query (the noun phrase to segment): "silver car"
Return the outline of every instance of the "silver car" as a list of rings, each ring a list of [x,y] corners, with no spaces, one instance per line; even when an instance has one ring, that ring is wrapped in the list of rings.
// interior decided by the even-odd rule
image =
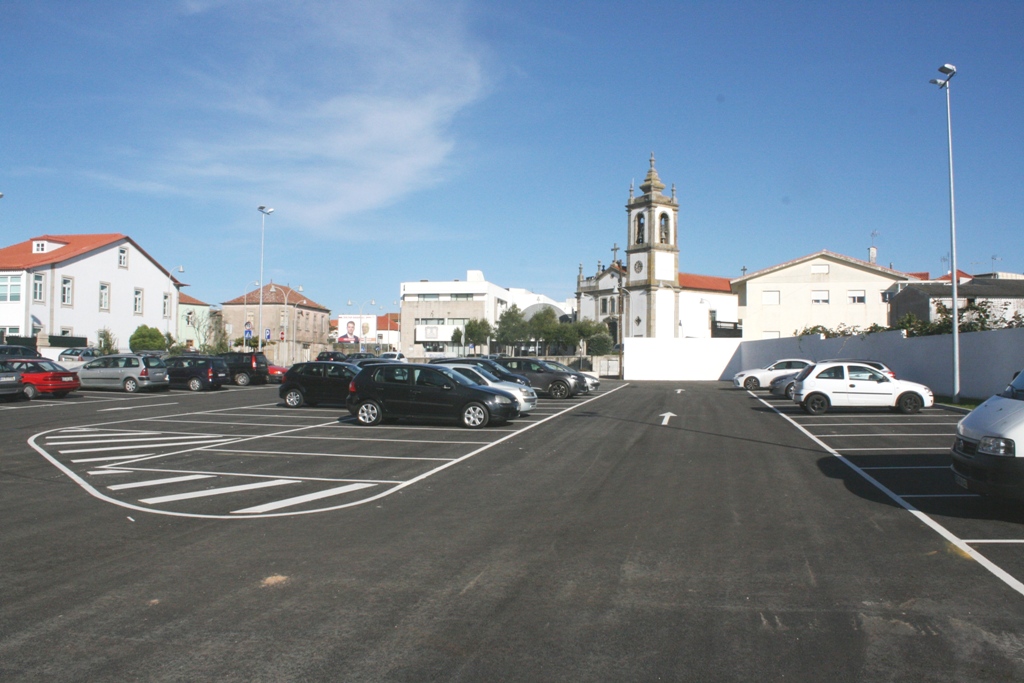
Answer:
[[[520,414],[524,415],[537,407],[537,395],[533,388],[516,383],[504,381],[491,373],[484,367],[475,364],[445,364],[454,371],[476,383],[504,390],[510,393],[518,400]]]
[[[21,373],[5,362],[0,361],[0,396],[15,398],[21,397],[23,393],[22,377]]]
[[[119,389],[131,393],[146,389],[166,390],[170,387],[165,363],[159,357],[136,354],[114,354],[93,360],[80,367],[77,371],[83,388],[92,389]]]

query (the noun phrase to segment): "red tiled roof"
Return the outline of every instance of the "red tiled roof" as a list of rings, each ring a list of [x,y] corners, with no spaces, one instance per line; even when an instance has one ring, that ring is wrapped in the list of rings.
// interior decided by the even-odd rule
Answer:
[[[398,317],[398,314],[388,313],[388,314],[377,316],[377,327],[378,331],[399,331],[400,329]]]
[[[679,285],[683,288],[688,289],[708,291],[715,291],[727,293],[731,293],[730,278],[684,273],[679,273],[678,278]]]
[[[188,305],[208,306],[208,304],[193,297],[183,292],[179,292],[179,304]]]
[[[924,271],[922,272],[911,272],[905,273],[920,280],[930,280],[930,275],[928,271]]]
[[[159,269],[176,283],[181,284],[179,280],[173,277],[172,273],[161,265],[130,237],[119,233],[104,234],[50,235],[37,236],[22,242],[0,249],[0,270],[26,270],[43,266],[62,263],[76,257],[88,254],[121,241],[130,243]],[[41,240],[59,243],[65,245],[43,253],[34,253],[33,243]]]
[[[287,303],[288,306],[296,305],[306,308],[310,308],[328,311],[329,309],[313,301],[300,292],[287,286],[270,282],[263,286],[263,296],[262,300],[264,305],[279,305]],[[258,288],[243,295],[222,303],[222,305],[251,305],[260,301],[260,289]]]
[[[958,277],[958,281],[966,279],[971,280],[973,276],[957,268]],[[935,280],[940,281],[951,281],[951,275],[952,274],[948,273],[939,277],[935,278]]]

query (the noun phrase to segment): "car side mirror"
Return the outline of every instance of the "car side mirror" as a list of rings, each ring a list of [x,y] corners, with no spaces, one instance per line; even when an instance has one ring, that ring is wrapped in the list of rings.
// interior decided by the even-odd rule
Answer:
[[[449,383],[445,383],[442,387],[443,390],[449,391],[454,389],[453,385]]]

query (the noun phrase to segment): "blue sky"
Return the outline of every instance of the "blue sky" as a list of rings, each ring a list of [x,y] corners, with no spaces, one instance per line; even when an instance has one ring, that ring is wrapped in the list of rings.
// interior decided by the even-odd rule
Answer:
[[[297,287],[335,312],[395,310],[401,281],[462,279],[473,268],[501,286],[522,287],[562,300],[573,295],[579,263],[591,275],[626,238],[625,204],[631,181],[642,182],[653,151],[662,181],[678,188],[682,271],[735,278],[824,248],[863,259],[873,239],[881,263],[906,271],[943,272],[950,244],[945,97],[930,81],[946,61],[958,67],[951,90],[959,266],[969,272],[1024,271],[1024,158],[1024,89],[1015,86],[1024,71],[1024,2],[399,2],[188,0],[157,2],[5,0],[0,25],[0,102],[0,240],[5,246],[41,234],[120,232],[131,236],[167,268],[184,265],[189,294],[213,304],[238,296],[259,276],[261,204],[276,208],[266,225],[265,279]]]

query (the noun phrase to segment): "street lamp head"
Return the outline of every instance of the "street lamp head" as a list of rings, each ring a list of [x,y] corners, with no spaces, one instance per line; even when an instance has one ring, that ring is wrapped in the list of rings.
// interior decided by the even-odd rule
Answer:
[[[931,79],[929,82],[938,86],[940,89],[946,87],[948,83],[948,80],[938,79]]]
[[[938,68],[939,72],[945,74],[950,77],[956,74],[956,67],[950,64],[945,64]]]
[[[269,208],[265,206],[262,205],[257,207],[260,212],[266,215],[268,215],[274,212],[274,208]]]

